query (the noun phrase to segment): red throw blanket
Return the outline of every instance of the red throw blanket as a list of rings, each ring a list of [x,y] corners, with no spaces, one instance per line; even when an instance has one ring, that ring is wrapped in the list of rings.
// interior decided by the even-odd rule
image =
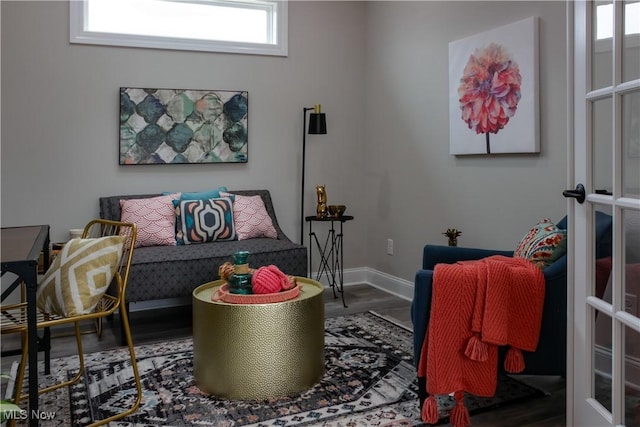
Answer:
[[[510,345],[505,361],[505,370],[515,373],[524,370],[524,362],[520,350],[535,351],[538,343],[544,298],[545,282],[541,269],[525,259],[500,256],[493,256],[475,261],[464,261],[453,264],[437,264],[434,270],[430,319],[419,362],[418,376],[427,378],[427,391],[431,396],[425,401],[422,412],[423,421],[433,424],[437,421],[437,403],[432,395],[453,393],[458,403],[450,413],[451,424],[456,427],[470,426],[469,414],[462,402],[463,392],[488,397],[495,395],[497,381],[498,345]]]

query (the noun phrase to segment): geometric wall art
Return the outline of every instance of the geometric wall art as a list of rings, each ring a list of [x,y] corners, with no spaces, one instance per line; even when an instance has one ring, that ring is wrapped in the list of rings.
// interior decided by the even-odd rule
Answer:
[[[449,101],[450,155],[517,153],[540,153],[539,118],[538,17],[531,17],[526,19],[449,43]]]
[[[248,159],[248,91],[238,91],[140,88],[120,87],[120,114],[119,165],[164,164],[231,163],[246,163]]]

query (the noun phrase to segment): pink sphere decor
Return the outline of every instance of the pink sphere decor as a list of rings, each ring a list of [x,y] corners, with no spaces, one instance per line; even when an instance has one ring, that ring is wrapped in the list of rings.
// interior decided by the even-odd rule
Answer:
[[[282,290],[286,290],[290,288],[290,282],[288,276],[285,274],[274,265],[259,267],[253,274],[252,279],[253,294],[264,294],[280,292]]]

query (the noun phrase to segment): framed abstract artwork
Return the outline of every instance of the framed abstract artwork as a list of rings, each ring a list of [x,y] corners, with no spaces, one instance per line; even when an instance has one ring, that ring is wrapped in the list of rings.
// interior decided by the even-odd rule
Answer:
[[[449,43],[449,102],[450,154],[455,155],[515,153],[536,153],[540,152],[539,121],[538,17],[532,17],[482,33]]]
[[[124,165],[160,164],[237,163],[246,163],[248,159],[248,91],[238,91],[140,88],[120,87],[120,101],[119,164]]]

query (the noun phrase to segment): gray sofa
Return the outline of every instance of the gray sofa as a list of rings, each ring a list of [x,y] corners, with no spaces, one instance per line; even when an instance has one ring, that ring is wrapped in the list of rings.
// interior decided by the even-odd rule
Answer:
[[[126,296],[127,303],[170,298],[189,297],[194,289],[204,283],[218,279],[218,267],[226,261],[232,262],[231,256],[235,251],[244,250],[250,251],[249,266],[253,268],[273,264],[287,274],[298,276],[307,276],[307,248],[291,241],[279,227],[269,190],[251,190],[233,191],[229,193],[249,196],[260,195],[277,231],[277,239],[263,238],[256,238],[244,240],[226,241],[174,246],[153,246],[136,248],[134,252]],[[159,196],[158,194],[99,197],[100,218],[120,221],[120,200]]]

